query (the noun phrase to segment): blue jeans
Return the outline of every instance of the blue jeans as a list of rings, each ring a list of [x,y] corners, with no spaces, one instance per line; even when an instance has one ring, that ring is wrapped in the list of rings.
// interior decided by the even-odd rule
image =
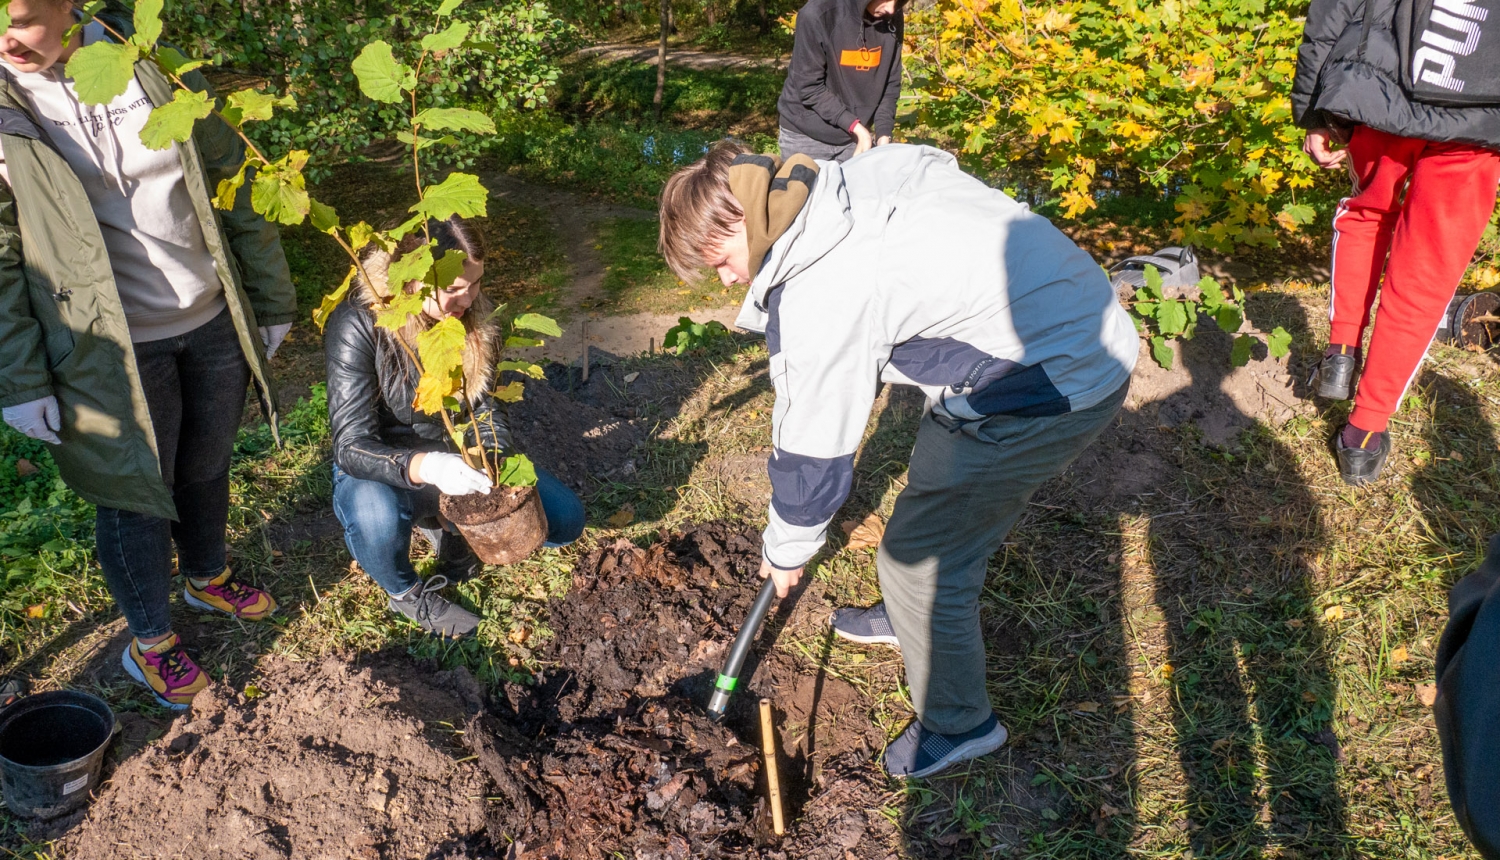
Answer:
[[[333,465],[333,501],[335,513],[345,530],[346,543],[355,560],[389,595],[403,595],[418,583],[419,579],[410,558],[411,529],[415,521],[435,516],[438,508],[438,493],[435,487],[426,486],[414,491],[375,481],[355,478]],[[582,534],[585,523],[585,509],[577,494],[548,472],[538,467],[536,487],[548,521],[547,546],[556,547],[571,543]]]

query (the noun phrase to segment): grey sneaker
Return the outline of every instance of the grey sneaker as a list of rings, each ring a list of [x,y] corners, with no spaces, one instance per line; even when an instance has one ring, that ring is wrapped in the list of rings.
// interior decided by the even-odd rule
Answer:
[[[883,602],[868,608],[847,607],[836,610],[831,619],[832,629],[838,637],[861,644],[881,644],[900,648]]]
[[[902,734],[888,745],[883,756],[885,769],[891,776],[899,778],[922,778],[936,774],[957,763],[986,755],[1000,748],[1008,738],[1008,732],[992,713],[987,720],[976,728],[961,734],[945,735],[927,730],[919,720],[914,720]]]
[[[479,624],[480,618],[441,596],[437,593],[449,584],[447,578],[439,574],[417,585],[402,595],[390,597],[389,605],[392,610],[411,620],[428,632],[450,638],[459,638],[472,634]]]

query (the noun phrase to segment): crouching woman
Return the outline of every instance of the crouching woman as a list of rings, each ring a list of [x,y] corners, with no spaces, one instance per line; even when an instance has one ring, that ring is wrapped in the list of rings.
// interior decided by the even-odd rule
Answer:
[[[461,319],[467,332],[464,356],[465,396],[476,414],[492,413],[494,422],[481,422],[479,443],[496,452],[510,447],[510,435],[490,394],[500,333],[490,318],[493,305],[480,288],[486,255],[481,236],[458,218],[428,223],[437,256],[456,249],[466,255],[463,273],[448,289],[438,291],[424,301],[423,311],[397,332],[375,326],[376,314],[393,292],[386,278],[390,261],[417,247],[425,238],[416,230],[390,254],[377,249],[367,254],[362,265],[371,282],[357,277],[348,297],[330,316],[325,331],[328,403],[333,440],[334,508],[355,561],[389,594],[390,608],[432,633],[453,638],[470,634],[478,626],[478,617],[439,595],[448,582],[470,577],[480,566],[464,539],[438,517],[439,492],[454,496],[490,492],[491,483],[484,473],[469,467],[456,452],[440,416],[418,412],[413,405],[418,372],[409,355],[420,333],[448,316]],[[580,498],[553,476],[539,467],[537,488],[549,525],[547,546],[561,546],[576,540],[584,528],[584,510]],[[410,557],[411,526],[416,525],[437,548],[438,569],[425,583],[419,579]],[[404,288],[414,292],[421,284],[414,281]]]

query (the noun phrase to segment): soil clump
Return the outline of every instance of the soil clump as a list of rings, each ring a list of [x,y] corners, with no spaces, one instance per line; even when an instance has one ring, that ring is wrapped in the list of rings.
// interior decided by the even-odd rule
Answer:
[[[557,860],[607,857],[618,851],[637,858],[771,857],[883,859],[892,853],[899,834],[879,812],[886,803],[884,779],[870,757],[880,741],[869,720],[870,704],[860,692],[839,679],[814,674],[783,656],[748,670],[724,724],[712,723],[703,713],[711,678],[753,599],[760,535],[723,524],[705,524],[667,536],[645,550],[625,540],[590,552],[575,569],[574,588],[551,608],[554,637],[545,647],[543,660],[555,666],[533,685],[506,687],[506,706],[471,723],[464,740],[496,785],[487,825],[494,845],[512,844],[512,857]],[[784,787],[795,823],[781,841],[771,835],[754,708],[762,695],[772,698],[779,712]]]

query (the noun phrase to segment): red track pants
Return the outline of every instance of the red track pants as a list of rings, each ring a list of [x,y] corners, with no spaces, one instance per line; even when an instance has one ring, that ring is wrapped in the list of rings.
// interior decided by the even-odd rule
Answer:
[[[1354,131],[1347,150],[1359,184],[1354,196],[1341,201],[1334,218],[1330,343],[1359,346],[1378,290],[1381,299],[1349,423],[1365,431],[1384,431],[1418,368],[1495,209],[1500,173],[1500,152],[1464,144],[1433,142],[1400,137],[1359,125]]]

